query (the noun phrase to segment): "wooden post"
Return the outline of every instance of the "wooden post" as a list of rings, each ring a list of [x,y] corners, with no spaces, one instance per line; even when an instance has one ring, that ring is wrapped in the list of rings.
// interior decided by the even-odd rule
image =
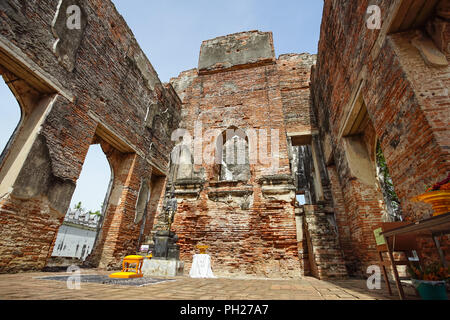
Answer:
[[[391,265],[393,269],[395,279],[397,288],[399,292],[399,295],[401,300],[405,300],[405,296],[402,285],[400,281],[395,259],[394,258],[393,253],[389,245],[388,238],[389,237],[385,237],[386,241],[389,258],[391,262]],[[395,235],[394,237],[394,242],[395,240]]]
[[[436,247],[439,254],[439,255],[444,267],[447,268],[448,268],[448,265],[441,247],[440,248],[440,243],[438,238],[439,237],[433,234],[433,237],[434,243]]]

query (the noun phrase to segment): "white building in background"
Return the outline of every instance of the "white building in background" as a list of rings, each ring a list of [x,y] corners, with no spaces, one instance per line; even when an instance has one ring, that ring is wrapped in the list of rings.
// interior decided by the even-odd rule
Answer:
[[[100,220],[100,216],[87,213],[81,210],[69,210],[66,216],[63,224],[60,228],[58,232],[52,255],[52,257],[75,258],[84,261],[91,252],[94,245]]]

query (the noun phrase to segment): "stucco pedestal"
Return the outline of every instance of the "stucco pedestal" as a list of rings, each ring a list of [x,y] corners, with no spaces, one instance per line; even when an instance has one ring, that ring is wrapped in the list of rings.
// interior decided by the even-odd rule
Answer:
[[[147,259],[143,263],[142,271],[145,277],[150,277],[154,276],[165,277],[182,276],[184,273],[184,262],[177,260]]]

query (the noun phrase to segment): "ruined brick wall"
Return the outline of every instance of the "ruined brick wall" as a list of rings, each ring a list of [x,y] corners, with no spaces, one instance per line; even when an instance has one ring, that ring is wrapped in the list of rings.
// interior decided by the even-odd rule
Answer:
[[[352,262],[353,256],[347,255],[349,263],[353,265],[354,273],[364,274],[367,266],[376,261],[373,229],[382,219],[382,208],[379,204],[380,191],[366,184],[353,172],[346,153],[345,138],[341,134],[357,91],[366,105],[371,125],[374,129],[376,137],[380,141],[394,184],[395,189],[400,199],[405,219],[413,221],[431,216],[430,206],[412,202],[411,197],[423,193],[429,185],[446,177],[449,171],[449,100],[448,95],[449,67],[433,67],[426,64],[419,51],[410,42],[418,29],[424,31],[424,22],[414,21],[414,16],[406,17],[407,13],[415,14],[412,9],[395,11],[398,1],[378,1],[382,14],[382,29],[369,30],[366,25],[366,11],[370,1],[330,1],[325,2],[317,65],[312,76],[312,87],[315,113],[318,119],[322,140],[331,171],[335,170],[338,175],[330,174],[337,183],[337,177],[343,190],[343,204],[345,217],[338,217],[339,224],[349,224],[340,230],[350,229],[352,251],[360,263]],[[409,20],[412,25],[405,27],[405,32],[389,34],[389,25],[400,25],[402,19]],[[433,19],[433,8],[428,6],[422,12],[424,18],[426,13]],[[349,239],[346,231],[341,234],[341,239]],[[366,130],[366,141],[374,141]],[[333,196],[339,200],[339,192],[335,190]],[[345,240],[344,248],[348,248],[349,241]],[[450,53],[444,52],[448,59]]]
[[[59,10],[57,1],[8,1],[0,2],[0,16],[1,72],[5,80],[17,80],[11,85],[24,109],[30,110],[28,126],[34,125],[33,114],[44,108],[39,131],[29,135],[30,151],[18,168],[14,158],[16,150],[24,150],[22,134],[28,134],[25,128],[20,128],[12,145],[2,160],[1,169],[2,178],[15,170],[19,172],[14,180],[7,183],[5,178],[0,181],[7,193],[1,195],[0,268],[2,272],[43,268],[54,237],[67,209],[89,147],[93,143],[103,142],[113,147],[117,162],[111,166],[116,168],[114,185],[118,186],[110,197],[118,202],[109,203],[104,223],[106,231],[101,233],[97,250],[98,258],[103,266],[117,266],[124,255],[135,252],[141,224],[135,222],[136,201],[142,179],[146,177],[166,175],[171,148],[170,133],[178,126],[180,101],[170,85],[163,85],[123,19],[110,1],[85,0],[61,1]],[[82,11],[81,29],[63,32],[66,18],[64,9],[73,4],[78,5]],[[157,211],[154,201],[149,205],[150,217]],[[50,96],[52,102],[43,105],[36,102]],[[54,54],[53,47],[58,37],[60,41]],[[27,93],[37,91],[33,101]],[[56,24],[51,25],[56,16]]]
[[[283,112],[285,119],[286,132],[290,133],[296,133],[307,132],[312,130],[316,130],[316,123],[311,106],[311,96],[310,87],[311,69],[316,61],[316,55],[305,54],[289,54],[281,55],[277,60],[278,71],[280,79],[280,87],[283,104]]]
[[[210,246],[209,252],[212,258],[214,272],[219,275],[229,275],[275,277],[300,277],[294,206],[295,189],[291,175],[287,137],[288,125],[292,128],[301,124],[310,130],[311,125],[309,99],[309,72],[313,59],[310,55],[285,55],[276,60],[273,53],[273,45],[270,33],[245,32],[203,42],[200,60],[200,68],[205,54],[208,46],[221,46],[222,52],[228,52],[229,56],[215,58],[223,60],[199,71],[195,69],[183,72],[179,77],[170,81],[183,101],[183,106],[181,127],[186,128],[194,137],[194,124],[196,120],[201,120],[204,131],[217,128],[219,133],[232,126],[242,129],[278,129],[280,140],[279,153],[280,169],[275,175],[269,171],[270,165],[260,163],[251,165],[249,181],[219,181],[215,166],[203,164],[195,167],[189,180],[179,181],[175,191],[179,202],[173,229],[180,238],[181,258],[189,271],[196,244],[206,244]],[[242,60],[238,53],[249,49],[247,59]]]
[[[357,259],[353,250],[351,226],[350,218],[347,214],[347,209],[343,194],[344,191],[340,184],[338,175],[335,166],[328,166],[327,169],[330,179],[331,192],[333,197],[333,206],[335,214],[338,233],[338,238],[346,265],[347,270],[352,274],[356,271],[354,268]]]
[[[304,220],[306,236],[308,244],[308,249],[309,259],[311,266],[312,275],[320,279],[346,278],[348,275],[343,256],[336,229],[331,229],[327,213],[318,206],[306,205],[308,206],[304,206]]]

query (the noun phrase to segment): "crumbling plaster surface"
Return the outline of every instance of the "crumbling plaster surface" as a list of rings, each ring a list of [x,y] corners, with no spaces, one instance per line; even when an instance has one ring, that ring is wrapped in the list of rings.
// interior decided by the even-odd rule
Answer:
[[[252,64],[274,63],[274,51],[272,34],[266,32],[248,31],[220,37],[213,39],[204,41],[201,46],[198,69],[200,73],[204,73],[222,71],[228,69],[243,67]]]

